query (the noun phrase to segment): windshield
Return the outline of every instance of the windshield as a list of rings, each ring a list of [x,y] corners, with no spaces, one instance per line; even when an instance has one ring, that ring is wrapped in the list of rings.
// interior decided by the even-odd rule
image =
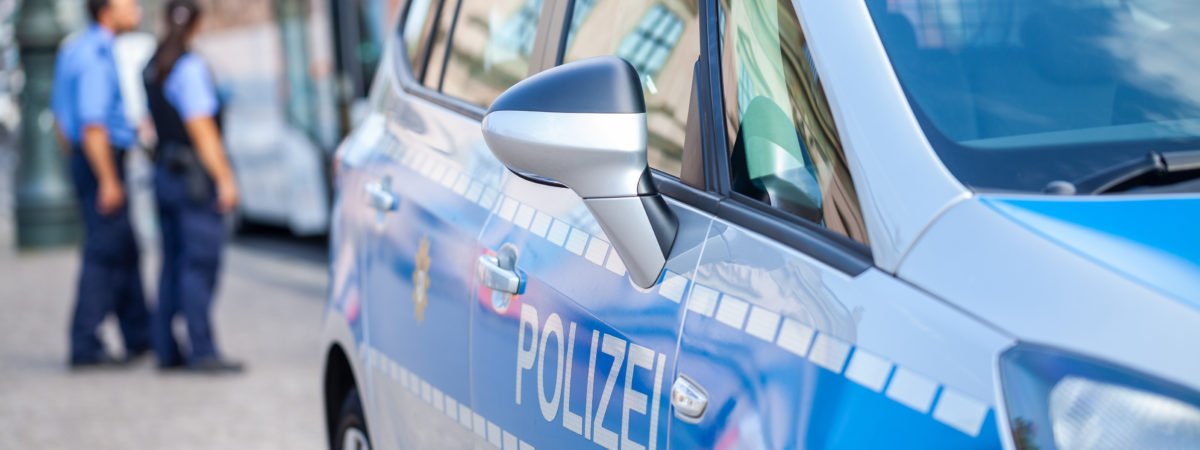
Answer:
[[[903,88],[926,135],[948,168],[965,183],[979,190],[1041,191],[1051,181],[1076,179],[1149,152],[1200,149],[1200,2],[1191,0],[865,0]]]

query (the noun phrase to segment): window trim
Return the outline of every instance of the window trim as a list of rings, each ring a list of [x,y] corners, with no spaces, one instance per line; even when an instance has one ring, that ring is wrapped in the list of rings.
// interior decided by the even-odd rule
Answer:
[[[414,4],[414,0],[409,0],[404,3],[404,8],[397,23],[395,32],[400,41],[397,46],[404,50],[400,53],[407,71],[419,82],[422,80],[429,61],[432,41],[432,36],[427,36],[431,38],[425,41],[418,56],[423,56],[416,67],[412,66],[407,49],[407,43],[404,38],[408,17]],[[436,17],[440,16],[441,10],[445,2],[441,0],[430,0],[437,3],[429,5],[433,14],[422,23],[422,31],[428,27],[432,35],[436,26]]]
[[[858,275],[874,265],[870,247],[816,224],[802,219],[797,220],[794,216],[739,193],[734,193],[722,200],[716,216],[781,242],[834,268],[851,275]]]
[[[561,26],[557,28],[557,36],[551,35],[558,44],[552,47],[547,46],[546,53],[553,52],[554,57],[550,62],[554,64],[543,68],[543,70],[559,66],[565,63],[565,56],[576,0],[546,0],[563,2],[567,6],[563,9]],[[650,166],[650,169],[657,179],[668,179],[684,186],[682,167],[680,176],[672,175]],[[701,158],[702,171],[707,174],[707,164],[703,151],[708,145],[707,136],[703,133],[706,127],[700,123],[701,132],[700,136],[702,153]],[[701,33],[701,51],[698,60],[698,64],[704,64],[704,54],[708,39],[707,28],[702,28]],[[703,5],[710,0],[698,0],[699,15],[697,19],[702,25],[706,14]],[[692,89],[694,93],[698,89],[704,89],[697,84],[701,80],[697,79],[698,72],[695,65],[693,65]],[[685,121],[685,136],[691,132],[690,128],[692,124],[690,118]],[[699,98],[701,113],[705,112],[705,99]],[[683,151],[687,151],[687,143],[686,138],[683,144]],[[700,116],[702,122],[705,116]]]
[[[436,92],[440,93],[448,98],[455,98],[455,97],[442,93],[446,70],[448,66],[448,62],[452,51],[454,40],[454,34],[456,30],[463,0],[444,0],[445,1],[454,1],[454,8],[449,28],[446,34],[446,44],[443,55],[440,60],[441,64],[440,70],[437,72],[438,76]],[[433,33],[436,37],[436,26]],[[441,16],[437,19],[440,23]],[[429,45],[433,45],[432,39]]]
[[[810,222],[798,218],[732,191],[729,173],[728,146],[724,124],[725,117],[721,67],[711,61],[720,61],[719,39],[723,38],[715,11],[719,8],[717,0],[700,0],[701,37],[700,76],[693,84],[699,91],[700,124],[702,140],[702,160],[706,190],[686,185],[681,179],[651,168],[652,175],[660,192],[667,197],[703,211],[737,226],[772,239],[854,277],[874,266],[873,256],[869,247]],[[482,120],[486,109],[426,87],[415,78],[409,64],[405,45],[394,45],[393,71],[400,86],[405,92],[476,120]],[[566,16],[572,13],[575,0],[567,0],[570,7],[559,9],[563,15],[562,30],[546,37],[548,42],[557,37],[558,46],[543,45],[542,58],[553,55],[554,66],[561,65],[569,24]],[[460,0],[441,0],[439,8],[450,2]],[[401,36],[404,20],[400,20]],[[430,33],[436,33],[436,23]],[[432,38],[426,45],[433,46]],[[543,16],[540,20],[553,20]]]
[[[438,83],[439,88],[435,90],[425,85],[417,78],[413,68],[409,63],[406,46],[403,40],[404,25],[409,12],[407,4],[403,16],[397,23],[395,31],[399,37],[397,45],[393,45],[393,63],[391,69],[397,80],[399,85],[404,92],[426,100],[477,121],[481,121],[488,109],[441,92],[442,79]],[[458,20],[462,0],[432,0],[438,2],[438,15],[432,19],[436,21],[430,30],[431,36],[435,36],[440,25],[440,18],[443,8],[452,4],[455,8],[455,17],[446,36],[447,44],[446,48],[447,58],[443,58],[440,76],[444,78],[445,68],[453,41],[453,33]],[[549,37],[535,36],[534,50],[530,56],[531,75],[538,64],[535,62],[544,60],[544,54],[550,50],[543,42],[539,49],[539,41]],[[431,57],[434,43],[432,37],[425,43],[427,58]],[[552,20],[544,15],[539,18],[539,28],[543,21]],[[429,67],[421,67],[422,77],[428,72]]]
[[[704,183],[707,189],[716,193],[722,197],[727,197],[732,190],[731,175],[728,158],[727,137],[724,112],[723,81],[720,64],[720,43],[723,38],[723,32],[720,28],[717,0],[701,0],[699,18],[703,27],[701,33],[700,78],[696,80],[697,87],[703,95],[698,96],[698,101],[702,143],[702,164],[704,168]]]
[[[473,119],[480,121],[482,120],[486,110],[478,106],[441,93],[422,84],[415,76],[407,58],[407,51],[404,45],[394,45],[392,55],[394,62],[390,68],[400,88],[406,93],[412,95]],[[432,40],[427,44],[432,45]]]
[[[721,198],[715,213],[717,217],[785,244],[849,275],[857,275],[875,265],[870,247],[814,223],[779,210],[732,190],[732,177],[729,160],[730,146],[725,125],[726,120],[723,87],[724,75],[721,70],[720,40],[724,39],[724,31],[719,28],[719,0],[700,0],[705,4],[700,9],[701,18],[706,28],[701,34],[703,53],[700,58],[707,80],[707,94],[701,100],[702,113],[708,112],[711,119],[702,121],[704,136],[706,186]]]

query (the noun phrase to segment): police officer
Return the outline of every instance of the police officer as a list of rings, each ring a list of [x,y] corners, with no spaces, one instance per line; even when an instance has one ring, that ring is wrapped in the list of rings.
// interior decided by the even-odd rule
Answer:
[[[142,14],[136,0],[88,0],[87,6],[93,22],[83,34],[63,46],[58,56],[51,106],[61,138],[72,146],[70,170],[82,210],[85,228],[82,264],[75,307],[70,328],[70,364],[73,369],[119,362],[108,355],[96,332],[99,325],[110,312],[116,312],[124,339],[127,359],[146,353],[150,346],[149,319],[139,271],[139,252],[126,208],[122,165],[124,150],[136,144],[136,130],[127,122],[112,49],[114,35],[137,28]]]
[[[207,64],[200,56],[188,50],[200,23],[200,11],[194,0],[172,0],[166,7],[166,34],[144,72],[147,97],[159,140],[156,152],[156,195],[162,233],[163,262],[157,310],[154,319],[154,342],[161,369],[176,368],[205,372],[237,372],[243,365],[222,358],[214,342],[210,313],[225,233],[223,216],[235,208],[238,195],[232,171],[225,154],[219,131],[219,104]],[[184,316],[188,334],[188,353],[182,352],[172,332],[172,322],[179,312]]]

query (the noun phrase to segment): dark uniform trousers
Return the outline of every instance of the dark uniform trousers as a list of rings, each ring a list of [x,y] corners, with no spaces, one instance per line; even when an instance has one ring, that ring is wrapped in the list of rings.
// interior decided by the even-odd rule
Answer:
[[[126,206],[111,215],[101,215],[97,209],[97,180],[81,149],[75,148],[71,157],[70,169],[84,219],[85,235],[83,247],[83,261],[78,286],[77,297],[70,330],[72,360],[80,362],[92,361],[104,357],[104,346],[96,334],[99,326],[111,311],[116,313],[127,353],[134,354],[150,349],[150,315],[145,302],[142,282],[139,270],[139,251]],[[124,179],[123,165],[118,161],[116,166],[120,179]]]
[[[217,355],[209,318],[220,262],[220,254],[226,236],[224,222],[216,207],[215,194],[209,182],[201,199],[190,191],[187,178],[164,162],[170,158],[159,155],[156,171],[155,183],[162,238],[163,262],[154,327],[155,350],[162,365],[183,364],[187,361]],[[172,332],[173,317],[180,312],[184,315],[191,353],[184,357]],[[192,151],[178,146],[175,151]]]

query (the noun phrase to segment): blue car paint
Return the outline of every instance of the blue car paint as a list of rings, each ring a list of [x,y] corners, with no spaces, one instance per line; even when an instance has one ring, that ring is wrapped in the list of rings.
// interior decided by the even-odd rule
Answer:
[[[694,279],[689,284],[688,309],[678,356],[678,372],[708,390],[709,408],[698,424],[677,418],[672,425],[672,448],[877,448],[882,441],[890,448],[1000,448],[1001,443],[990,398],[990,358],[959,361],[945,359],[957,354],[984,355],[1004,346],[1007,338],[978,332],[965,334],[953,343],[944,342],[944,334],[964,325],[966,318],[894,279],[869,273],[849,278],[720,220],[711,227]],[[900,367],[920,373],[936,386],[923,411],[895,401],[888,390]],[[978,407],[968,425],[957,429],[939,415],[939,405],[952,380],[955,396],[970,396]],[[887,365],[877,391],[851,379],[850,367],[865,343],[872,351],[862,357],[882,357]],[[837,343],[849,353],[821,365],[816,354],[826,343]],[[799,323],[811,328],[811,339],[790,341],[784,323],[789,331]],[[927,358],[933,352],[941,363],[928,364],[913,358]],[[890,346],[879,337],[886,336],[905,342]],[[983,382],[972,389],[965,384],[972,378]],[[753,321],[755,313],[777,321]],[[711,298],[697,304],[698,295]],[[726,308],[726,301],[739,308]]]
[[[672,448],[803,448],[872,449],[887,441],[887,448],[938,448],[981,449],[1001,447],[993,410],[988,411],[979,436],[973,437],[934,420],[929,413],[922,414],[827,369],[761,340],[736,332],[712,320],[690,314],[681,350],[679,372],[693,378],[707,389],[712,408],[699,424],[677,423],[672,426]]]
[[[886,438],[900,447],[922,447],[932,439],[956,448],[998,448],[994,411],[989,408],[979,436],[969,436],[899,404],[767,342],[723,329],[707,318],[684,313],[698,276],[695,269],[709,241],[734,241],[734,248],[745,244],[723,227],[710,231],[709,218],[670,200],[682,220],[680,242],[664,275],[686,281],[682,291],[668,294],[662,285],[644,292],[622,277],[498,216],[504,196],[496,200],[496,208],[483,208],[433,180],[439,171],[431,169],[428,176],[412,167],[428,167],[420,161],[441,156],[426,149],[387,152],[372,158],[367,180],[389,175],[409,180],[394,189],[401,202],[396,212],[365,218],[375,226],[364,260],[372,325],[368,353],[381,355],[370,363],[380,381],[371,383],[376,396],[393,397],[386,380],[390,367],[379,359],[392,360],[436,391],[456,400],[465,414],[457,419],[485,440],[490,436],[471,421],[483,416],[488,429],[502,429],[543,448],[575,447],[587,440],[564,427],[561,406],[547,422],[539,406],[537,389],[555,386],[555,357],[547,356],[548,371],[538,380],[536,366],[522,376],[523,404],[517,405],[514,397],[519,347],[520,311],[526,304],[536,309],[540,326],[554,313],[564,326],[561,339],[566,340],[571,322],[577,327],[570,377],[562,382],[572,385],[568,409],[584,418],[592,330],[649,348],[664,358],[664,373],[638,368],[631,388],[638,392],[653,392],[655,375],[660,376],[657,439],[652,447],[728,447],[760,443],[767,447],[856,448]],[[527,280],[523,291],[502,311],[496,311],[488,291],[473,279],[474,259],[509,242],[519,247],[518,270]],[[697,378],[713,397],[713,409],[698,426],[674,419],[669,403],[670,384],[679,373]],[[416,324],[411,296],[414,261],[422,236],[430,240],[431,253],[444,260],[431,265],[428,320],[444,325]],[[618,371],[602,426],[621,436],[625,368]],[[770,250],[747,260],[715,246],[706,257],[760,266],[786,264],[787,256]],[[649,444],[649,418],[633,411],[626,420],[632,441]],[[596,412],[612,358],[598,351],[592,412]],[[483,227],[479,245],[467,230]],[[457,354],[466,347],[471,360],[465,364]],[[399,420],[402,412],[392,411],[389,420]],[[850,317],[847,310],[833,316]],[[542,392],[552,398],[553,388]]]
[[[464,166],[466,152],[452,153],[440,147],[465,148],[448,138],[448,131],[437,127],[420,126],[424,121],[437,119],[437,111],[395,104],[388,107],[394,120],[401,119],[413,125],[405,127],[403,136],[390,131],[374,144],[375,150],[366,160],[363,171],[370,182],[390,181],[388,189],[399,200],[396,210],[371,216],[362,263],[369,336],[368,345],[389,360],[399,362],[416,379],[424,380],[417,392],[431,397],[434,391],[443,403],[446,396],[470,405],[469,353],[470,299],[472,291],[475,260],[479,253],[478,235],[488,217],[489,209],[465,200],[455,189],[459,180],[469,175],[458,168]],[[426,307],[419,313],[415,298],[414,275],[419,257],[428,257]],[[412,414],[412,405],[394,401],[379,403],[380,419],[395,423]],[[378,367],[384,375],[368,377],[375,392],[391,392],[396,387],[388,378],[390,367]],[[413,436],[395,436],[398,442],[412,441]],[[427,242],[427,254],[419,256],[422,241]],[[392,427],[398,433],[404,433],[404,428]]]
[[[526,283],[523,291],[503,313],[494,308],[488,290],[480,284],[471,331],[473,338],[472,366],[476,410],[539,448],[572,448],[586,445],[596,434],[596,424],[623,439],[623,426],[632,443],[648,448],[667,448],[670,415],[669,391],[674,378],[675,354],[683,308],[654,290],[644,291],[635,287],[628,279],[565,249],[543,237],[498,216],[492,218],[481,240],[488,248],[495,249],[508,242],[521,250],[516,264]],[[520,385],[521,403],[517,404],[516,390],[521,333],[528,348],[533,327],[521,326],[520,312],[527,308],[535,309],[541,334],[552,314],[562,321],[562,342],[573,350],[573,354],[563,353],[572,370],[562,382],[570,385],[568,398],[566,387],[556,389],[557,347],[550,338],[545,353],[543,377],[538,377],[537,365],[523,372]],[[679,238],[676,255],[668,263],[668,270],[690,273],[696,261],[689,249],[700,245],[709,219],[672,201],[686,230]],[[643,414],[635,410],[624,415],[626,388],[631,352],[635,345],[651,350],[655,356],[649,368],[636,366],[629,386],[633,392],[646,395]],[[623,361],[597,350],[594,366],[590,350],[611,337],[626,341]],[[548,399],[557,391],[563,396],[558,410],[548,421],[540,408],[539,388]],[[602,422],[596,423],[614,361],[622,364],[617,370]],[[564,425],[564,405],[583,421],[578,434]],[[594,382],[591,402],[586,398],[589,377]],[[596,225],[588,216],[587,224],[574,223],[590,229]],[[568,345],[572,324],[575,329],[574,343]],[[650,442],[652,429],[656,437]]]
[[[562,321],[564,342],[573,322],[576,327],[571,375],[562,382],[571,386],[569,412],[586,418],[586,385],[590,367],[595,382],[592,412],[596,412],[613,358],[599,352],[594,368],[589,361],[592,331],[651,349],[665,364],[661,374],[638,367],[631,387],[634,392],[652,393],[658,375],[657,441],[649,445],[650,418],[635,411],[622,418],[626,365],[618,370],[602,427],[621,436],[623,418],[632,441],[653,448],[736,447],[758,444],[768,447],[857,448],[885,439],[901,448],[927,448],[930,441],[956,448],[998,448],[999,444],[994,409],[988,409],[977,437],[968,435],[898,403],[766,341],[724,329],[707,318],[685,312],[697,278],[712,283],[715,267],[696,272],[702,258],[757,267],[788,264],[788,251],[770,247],[738,252],[747,244],[726,226],[710,227],[711,217],[668,199],[681,219],[681,237],[662,280],[684,280],[683,291],[667,293],[662,283],[644,292],[622,277],[500,216],[505,193],[492,202],[472,201],[452,175],[493,181],[496,172],[508,177],[506,183],[528,183],[471,156],[456,156],[428,145],[439,138],[405,136],[387,134],[373,144],[375,149],[350,176],[357,186],[391,177],[399,204],[396,211],[378,215],[352,193],[343,195],[343,207],[356,211],[365,302],[360,313],[371,321],[364,353],[371,371],[370,396],[385,420],[398,421],[412,414],[395,408],[413,408],[446,414],[483,439],[499,443],[510,434],[541,448],[589,446],[585,437],[564,427],[562,405],[547,422],[539,405],[538,388],[555,386],[555,357],[546,357],[547,371],[539,380],[536,365],[522,374],[522,404],[515,401],[519,333],[530,332],[521,326],[520,313],[525,304],[536,309],[540,327],[554,314]],[[474,259],[509,242],[521,250],[517,265],[527,284],[504,312],[495,310],[489,292],[474,278]],[[695,378],[710,392],[713,408],[699,425],[682,421],[672,415],[668,397],[671,383],[679,373]],[[415,322],[412,295],[412,276],[421,238],[429,239],[431,260],[429,303],[424,323]],[[396,367],[413,377],[412,393],[427,403],[397,404]],[[825,325],[842,332],[857,333],[850,309],[828,310]],[[589,213],[574,210],[565,217],[573,227],[602,239]],[[782,296],[768,306],[779,310],[796,299]],[[721,287],[726,296],[746,287],[735,283]],[[529,194],[509,190],[506,195],[521,199]],[[414,442],[412,436],[395,436],[398,442]],[[483,183],[488,191],[505,183]],[[503,437],[490,436],[491,429],[503,430]],[[460,411],[449,412],[452,397]],[[707,253],[708,243],[723,242]],[[547,348],[558,351],[552,338]]]
[[[347,196],[346,192],[360,192],[365,181],[364,175],[357,165],[346,166],[336,181],[338,189],[334,198],[329,242],[331,265],[330,272],[331,277],[328,310],[340,313],[346,320],[354,339],[353,345],[355,349],[365,342],[364,308],[361,276],[364,266],[362,245],[366,242],[364,227],[375,213],[358,200],[357,196]],[[347,146],[342,148],[342,155],[346,151],[353,150],[364,153],[359,147]]]
[[[983,202],[1000,213],[1060,245],[1175,298],[1196,309],[1200,309],[1200,234],[1196,225],[1200,220],[1200,197],[1151,198],[1121,197],[1082,200],[1049,197],[1045,199],[984,198]]]

